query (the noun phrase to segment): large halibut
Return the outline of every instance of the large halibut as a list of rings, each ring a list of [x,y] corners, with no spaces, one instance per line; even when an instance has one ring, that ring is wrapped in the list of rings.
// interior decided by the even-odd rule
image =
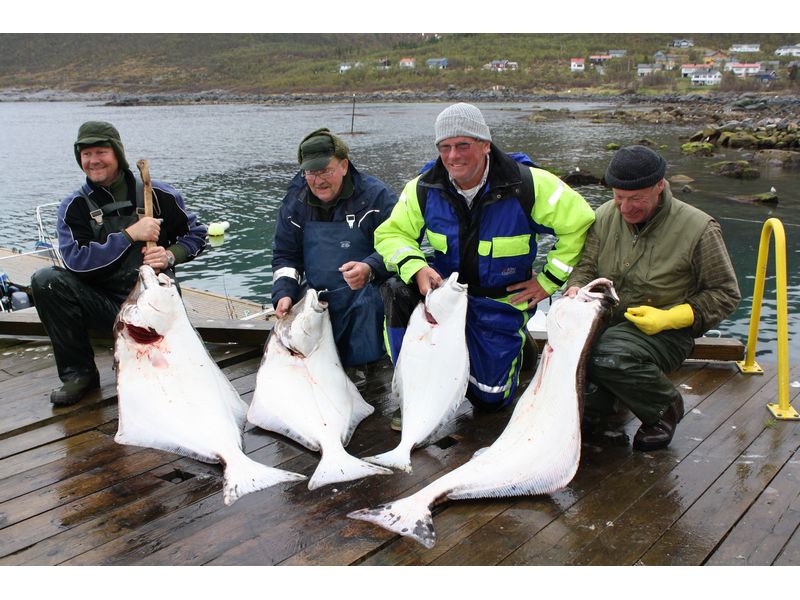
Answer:
[[[411,472],[410,454],[413,448],[435,441],[440,430],[453,416],[465,398],[470,368],[465,329],[467,306],[467,285],[458,283],[458,273],[454,272],[438,287],[428,292],[424,302],[420,302],[412,313],[397,361],[392,383],[393,392],[399,396],[402,416],[401,442],[393,450],[364,459],[374,463]]]
[[[283,482],[305,479],[302,475],[257,463],[244,454],[242,436],[247,405],[213,360],[190,322],[179,294],[171,279],[165,274],[158,275],[148,266],[141,266],[137,284],[122,306],[114,327],[119,423],[115,439],[118,443],[165,450],[210,463],[221,463],[224,467],[224,504],[230,505],[243,495]]]
[[[345,448],[358,424],[375,410],[364,401],[357,388],[346,375],[338,356],[326,303],[319,300],[316,290],[309,289],[301,301],[294,305],[286,317],[278,321],[268,341],[257,376],[256,387],[247,417],[250,422],[264,429],[285,435],[313,451],[321,451],[321,461],[307,484],[310,490],[332,483],[349,481],[372,475],[391,474],[390,470],[368,463],[349,454]]]
[[[508,425],[492,445],[478,452],[466,463],[441,477],[411,496],[388,503],[350,513],[349,517],[374,523],[389,530],[412,538],[430,549],[437,541],[430,509],[438,500],[548,494],[564,487],[573,479],[578,467],[581,444],[580,426],[581,410],[579,398],[583,389],[583,363],[601,318],[610,302],[618,301],[612,282],[606,279],[597,279],[580,290],[575,298],[563,297],[554,302],[547,316],[548,340],[533,379],[518,401]]]

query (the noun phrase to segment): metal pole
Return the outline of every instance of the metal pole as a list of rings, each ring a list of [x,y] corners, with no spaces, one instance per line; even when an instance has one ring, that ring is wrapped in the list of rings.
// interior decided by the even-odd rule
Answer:
[[[355,104],[356,96],[357,95],[353,94],[352,114],[351,115],[351,134],[355,133],[354,132],[354,122]]]

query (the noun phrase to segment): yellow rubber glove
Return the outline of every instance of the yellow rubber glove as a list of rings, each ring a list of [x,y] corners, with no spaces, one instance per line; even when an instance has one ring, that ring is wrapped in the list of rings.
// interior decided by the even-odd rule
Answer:
[[[643,332],[648,335],[653,335],[667,329],[679,329],[691,326],[694,322],[694,312],[689,304],[685,303],[666,310],[648,306],[631,307],[624,313],[625,318],[632,322]]]

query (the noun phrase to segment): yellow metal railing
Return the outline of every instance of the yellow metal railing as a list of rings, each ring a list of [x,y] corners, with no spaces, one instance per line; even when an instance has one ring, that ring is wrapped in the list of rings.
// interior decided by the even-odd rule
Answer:
[[[755,361],[755,352],[769,253],[769,239],[774,234],[776,254],[776,282],[778,334],[778,404],[769,403],[767,407],[777,419],[790,420],[800,420],[800,415],[789,403],[788,342],[788,312],[785,233],[781,221],[776,218],[770,218],[764,224],[761,234],[750,324],[745,360],[736,363],[743,374],[762,374],[763,370]]]

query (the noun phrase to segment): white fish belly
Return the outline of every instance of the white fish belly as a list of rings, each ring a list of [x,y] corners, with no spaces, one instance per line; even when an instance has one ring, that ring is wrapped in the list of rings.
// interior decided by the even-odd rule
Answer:
[[[340,440],[349,427],[351,407],[350,403],[341,401],[340,394],[330,394],[310,372],[308,359],[293,355],[282,345],[276,336],[272,336],[269,341],[264,359],[258,373],[255,392],[247,417],[250,422],[264,429],[280,433],[317,452],[326,444],[341,444]]]
[[[486,450],[458,469],[447,475],[451,489],[447,494],[450,499],[547,494],[562,488],[574,477],[580,459],[580,421],[576,391],[566,382],[541,389],[541,394],[531,393],[521,398],[508,425],[499,438]]]
[[[115,439],[121,443],[164,449],[209,462],[216,462],[227,453],[240,451],[246,405],[233,387],[208,354],[192,330],[191,335],[175,336],[145,348],[118,337],[116,351],[118,366],[119,430]],[[180,349],[173,352],[170,348]]]
[[[421,444],[436,433],[447,419],[454,414],[464,399],[468,382],[469,370],[469,361],[463,321],[455,320],[446,324],[433,326],[425,320],[423,305],[415,309],[404,339],[395,374],[395,385],[401,399],[403,420],[402,435],[417,444]]]

